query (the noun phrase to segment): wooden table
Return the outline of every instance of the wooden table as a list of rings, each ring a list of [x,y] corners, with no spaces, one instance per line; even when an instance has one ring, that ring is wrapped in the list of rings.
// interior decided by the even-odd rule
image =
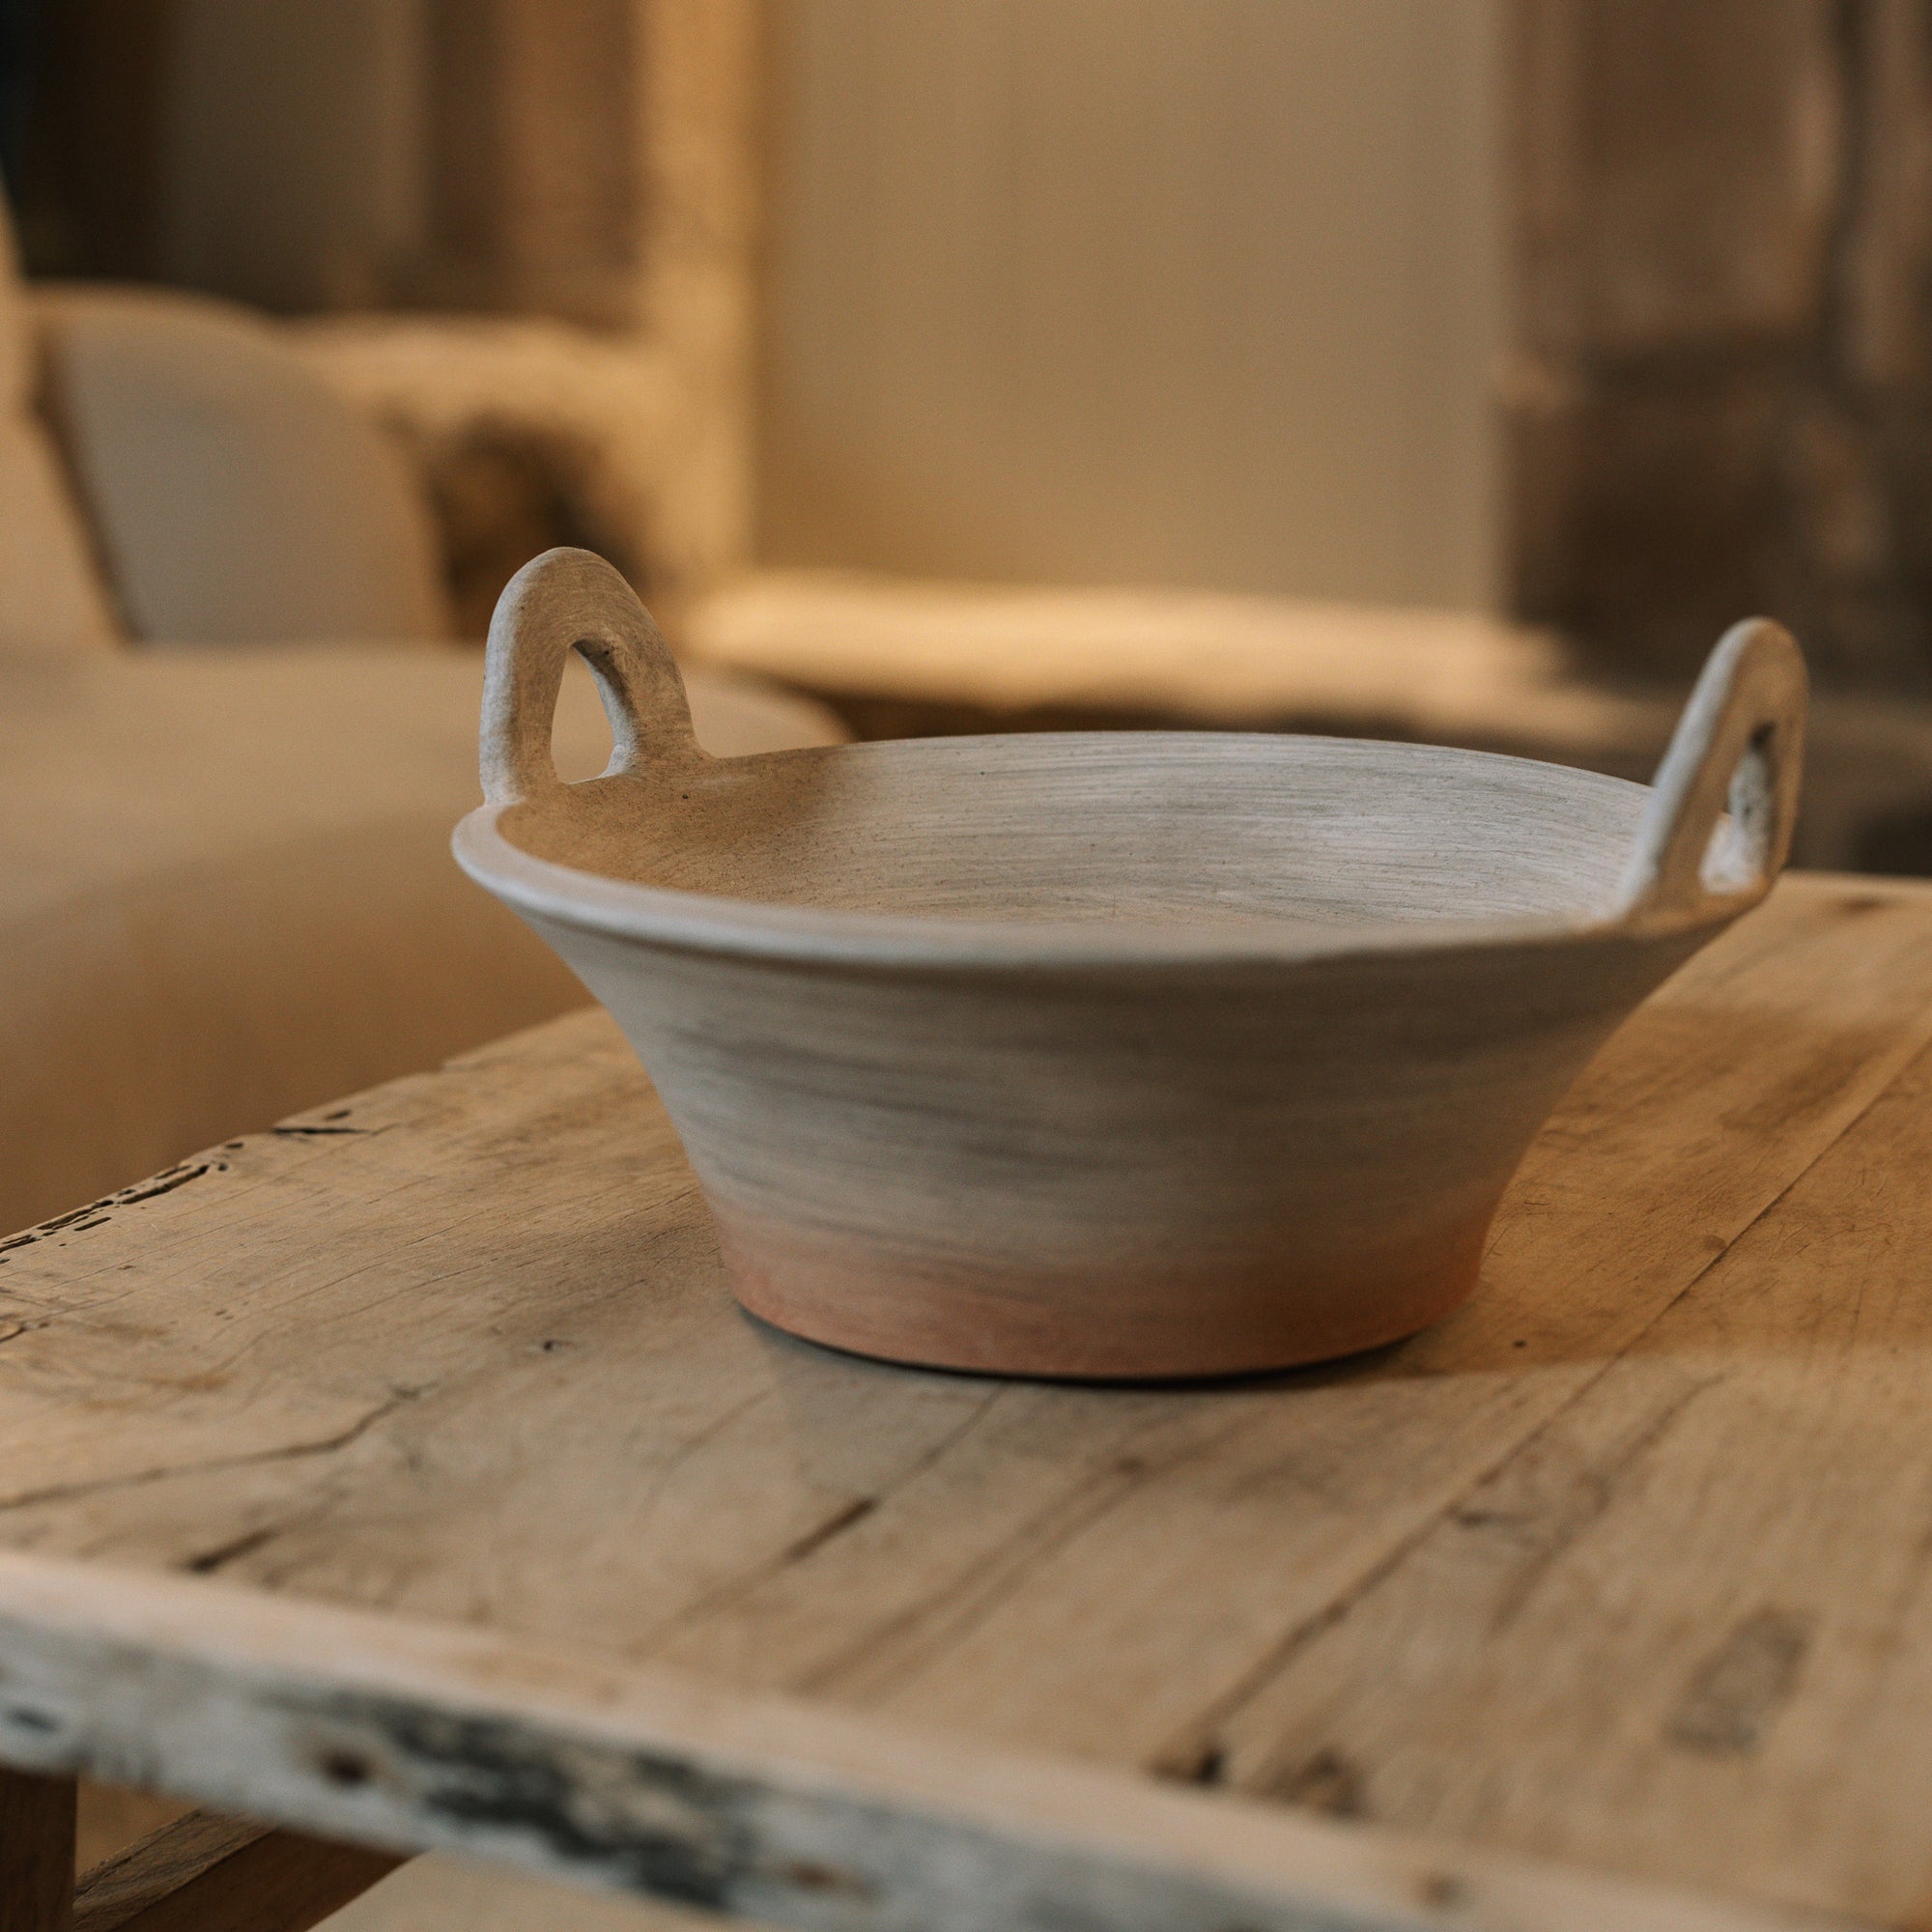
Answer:
[[[561,1879],[654,1893],[808,1928],[1253,1932],[1339,1926],[1758,1927],[1833,1918],[1923,1927],[1932,1899],[1932,888],[1798,878],[1656,998],[1607,1048],[1536,1144],[1502,1211],[1479,1297],[1437,1330],[1374,1357],[1236,1387],[1064,1388],[909,1373],[818,1351],[753,1325],[726,1302],[706,1217],[650,1089],[603,1015],[589,1012],[208,1154],[0,1250],[0,1751],[22,1772],[0,1796],[7,1931],[62,1923],[58,1867],[69,1773],[90,1772],[321,1837],[241,1836],[351,1889],[386,1864],[330,1844],[465,1849]]]

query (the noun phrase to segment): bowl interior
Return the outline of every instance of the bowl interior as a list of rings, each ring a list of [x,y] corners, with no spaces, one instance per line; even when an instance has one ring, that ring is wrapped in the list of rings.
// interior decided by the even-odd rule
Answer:
[[[1293,920],[1471,920],[1599,912],[1615,893],[1648,793],[1646,787],[1594,774],[1492,754],[1367,741],[1219,733],[1077,733],[889,742],[773,754],[579,784],[505,811],[497,825],[505,839],[532,857],[640,885],[815,909],[1017,921],[1183,920],[1242,924]]]

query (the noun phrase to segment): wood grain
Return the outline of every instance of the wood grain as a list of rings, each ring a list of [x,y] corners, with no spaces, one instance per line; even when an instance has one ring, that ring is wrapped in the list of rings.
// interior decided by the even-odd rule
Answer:
[[[193,1807],[180,1800],[83,1779],[77,1791],[76,1819],[76,1872],[87,1873],[184,1815]]]
[[[73,1896],[75,1788],[72,1778],[60,1776],[40,1776],[0,1768],[0,1925],[7,1932],[68,1932]]]
[[[1922,1406],[1932,1335],[1924,1259],[1932,1239],[1932,1056],[1924,1055],[1617,1360],[1323,1628],[1292,1648],[1213,1734],[1226,1780],[1453,1837],[1476,1833],[1613,1869],[1640,1855],[1647,1870],[1716,1888],[1746,1864],[1781,1897],[1822,1905],[1856,1896],[1861,1914],[1886,1923],[1918,1923],[1932,1895],[1932,1859],[1923,1837],[1923,1717],[1932,1669],[1932,1471]],[[1889,1769],[1868,1780],[1848,1773],[1861,1760]],[[1457,1750],[1457,1776],[1442,1777],[1445,1747]]]
[[[1197,1781],[1209,1816],[1233,1782],[1290,1824],[1314,1805],[1367,1814],[1339,1842],[1380,1847],[1428,1831],[1465,1857],[1530,1854],[1716,1888],[1737,1900],[1897,1919],[1932,1894],[1913,1802],[1932,1717],[1912,1555],[1932,1533],[1932,1464],[1910,1399],[1930,1365],[1914,1276],[1922,1050],[1932,1038],[1932,889],[1798,877],[1683,971],[1614,1037],[1540,1135],[1503,1204],[1473,1301],[1415,1343],[1330,1369],[1218,1389],[1078,1390],[888,1370],[790,1343],[731,1312],[707,1220],[661,1111],[609,1021],[587,1013],[210,1154],[0,1254],[0,1535],[31,1573],[54,1559],[233,1581],[296,1662],[332,1656],[305,1620],[330,1603],[370,1611],[402,1653],[424,1620],[465,1625],[502,1653],[489,1694],[571,1665],[601,1685],[644,1662],[753,1698],[775,1692],[970,1748],[1086,1759],[1131,1793],[1148,1769]],[[347,1836],[381,1794],[328,1785],[303,1734],[288,1747],[306,1782],[171,1789]],[[147,1783],[158,1764],[223,1765],[219,1729],[149,1727],[134,1707],[96,1773]],[[409,1784],[383,1798],[399,1842],[505,1849],[487,1824],[446,1819],[431,1833]],[[84,1583],[9,1628],[0,1670],[95,1606]],[[80,1709],[103,1680],[54,1652]]]
[[[195,1812],[176,1820],[88,1872],[76,1887],[71,1932],[307,1932],[399,1866],[401,1858],[355,1846],[339,1845],[257,1824]]]

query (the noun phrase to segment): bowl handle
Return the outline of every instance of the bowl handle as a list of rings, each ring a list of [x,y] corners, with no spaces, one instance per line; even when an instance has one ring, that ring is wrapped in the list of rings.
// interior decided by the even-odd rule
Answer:
[[[582,549],[556,548],[534,558],[513,577],[497,604],[487,643],[480,736],[480,770],[485,800],[492,805],[511,805],[559,787],[552,751],[553,722],[567,653],[575,647],[592,669],[612,732],[614,749],[605,776],[635,774],[649,762],[685,763],[703,756],[693,734],[688,700],[677,665],[651,616],[622,575],[605,559]]]
[[[1785,629],[1768,619],[1750,619],[1731,627],[1709,657],[1658,771],[1620,890],[1619,910],[1632,925],[1687,923],[1726,911],[1742,911],[1767,892],[1788,856],[1798,803],[1808,679],[1798,644]]]

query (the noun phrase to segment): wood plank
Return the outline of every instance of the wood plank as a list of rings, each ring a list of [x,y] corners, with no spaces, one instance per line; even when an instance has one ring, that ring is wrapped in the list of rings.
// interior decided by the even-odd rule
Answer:
[[[1215,1729],[1214,1746],[1227,1782],[1422,1831],[1613,1868],[1633,1863],[1683,1883],[1722,1885],[1748,1869],[1758,1894],[1895,1923],[1923,1923],[1932,1891],[1925,1816],[1932,1760],[1932,1440],[1924,1422],[1932,1371],[1932,1056],[1925,1056],[1629,1350],[1393,1565],[1290,1653]]]
[[[21,1760],[124,1774],[131,1762],[166,1787],[353,1840],[483,1852],[531,1872],[823,1932],[946,1926],[960,1932],[1063,1932],[1070,1924],[1115,1932],[1772,1932],[1830,1922],[1393,1836],[1073,1763],[1003,1755],[775,1696],[753,1696],[456,1627],[280,1602],[227,1584],[113,1572],[100,1564],[0,1553],[0,1751]]]
[[[0,1767],[0,1925],[7,1932],[68,1932],[73,1894],[75,1791],[73,1778],[61,1775],[40,1776]]]
[[[256,1823],[194,1812],[174,1821],[86,1873],[75,1889],[72,1932],[307,1932],[405,1862],[403,1858],[358,1846],[342,1845]]]
[[[1476,1301],[1415,1344],[1331,1369],[1231,1388],[1120,1391],[989,1383],[889,1370],[814,1351],[744,1322],[724,1304],[708,1225],[649,1092],[607,1024],[592,1014],[221,1151],[0,1258],[0,1538],[19,1548],[237,1578],[298,1611],[315,1600],[465,1622],[610,1659],[653,1659],[742,1688],[792,1690],[989,1743],[1191,1774],[1210,1763],[1226,1726],[1306,1646],[1578,1402],[1871,1105],[1932,1035],[1932,893],[1921,887],[1797,880],[1667,987],[1606,1050],[1539,1141],[1506,1204]],[[1675,1824],[1639,1790],[1629,1795],[1620,1860],[1632,1874],[1670,1868]],[[1741,1894],[1778,1892],[1790,1871],[1746,1848],[1728,1878]],[[1837,1907],[1856,1893],[1821,1846],[1808,1895]],[[1818,1759],[1812,1779],[1877,1777],[1866,1761]]]
[[[86,1874],[133,1844],[178,1819],[192,1807],[180,1801],[156,1794],[84,1780],[77,1790],[75,1871]]]

